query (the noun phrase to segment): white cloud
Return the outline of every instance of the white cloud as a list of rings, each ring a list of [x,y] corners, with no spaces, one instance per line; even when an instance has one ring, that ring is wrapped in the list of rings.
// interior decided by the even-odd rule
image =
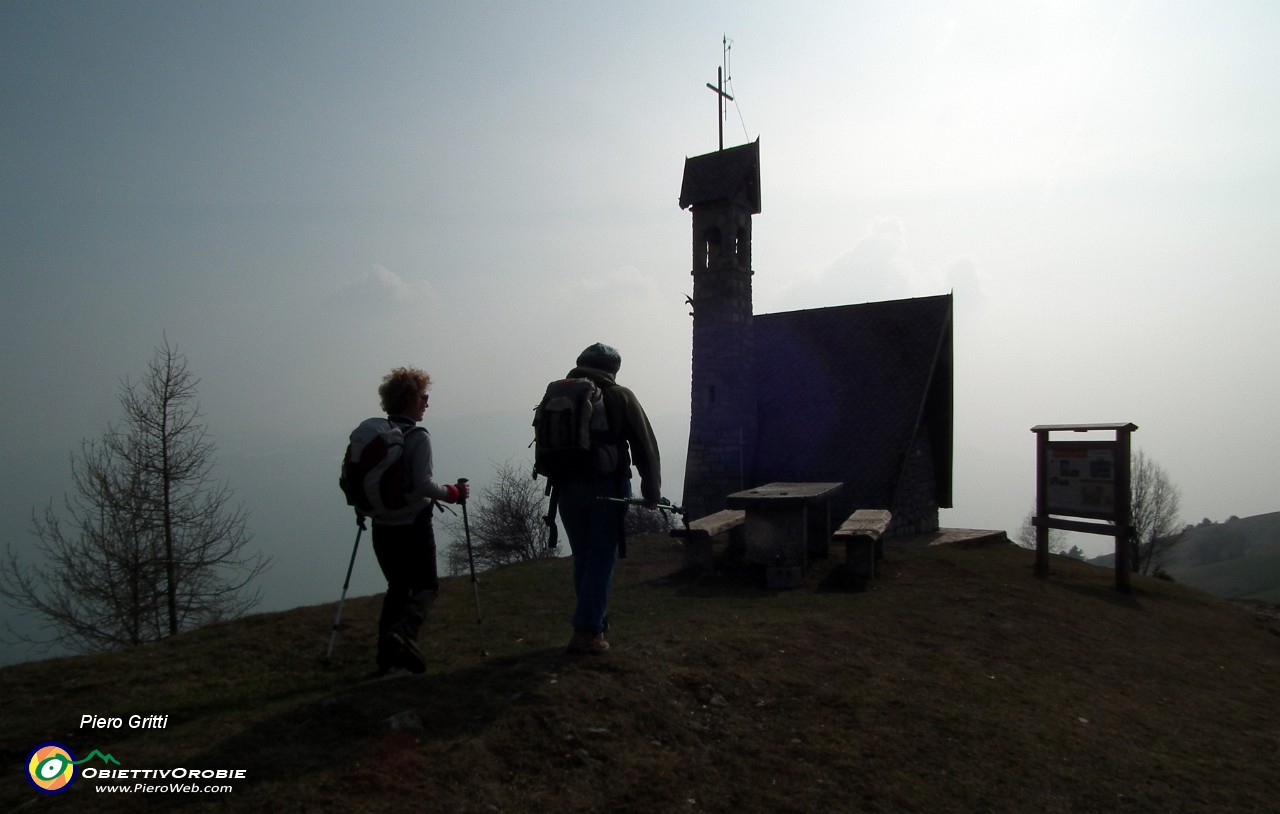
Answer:
[[[829,271],[837,273],[851,273],[866,277],[869,286],[895,286],[912,273],[912,264],[905,258],[906,244],[906,229],[900,218],[888,216],[873,219],[868,226],[867,232],[847,255],[836,263]]]
[[[983,275],[972,258],[965,256],[954,256],[947,259],[940,268],[934,269],[932,273],[919,279],[920,286],[915,292],[915,296],[926,296],[943,293],[954,292],[957,298],[957,307],[962,308],[969,314],[975,314],[985,302]]]
[[[433,287],[426,281],[410,283],[384,266],[375,264],[360,282],[348,287],[342,295],[360,299],[370,298],[385,302],[393,302],[399,304],[433,307],[439,304],[439,296]]]
[[[636,298],[653,299],[658,295],[657,282],[652,275],[646,274],[631,266],[622,266],[601,274],[581,277],[570,286],[568,294],[572,299],[604,297],[632,299]]]
[[[779,301],[783,308],[814,308],[913,297],[915,272],[914,264],[907,257],[906,227],[898,217],[890,216],[873,218],[852,249],[839,257],[817,274],[796,277],[782,288]]]

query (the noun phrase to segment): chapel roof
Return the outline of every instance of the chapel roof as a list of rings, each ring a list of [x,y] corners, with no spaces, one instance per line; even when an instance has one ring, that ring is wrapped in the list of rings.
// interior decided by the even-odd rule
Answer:
[[[921,439],[930,443],[939,506],[952,506],[953,377],[952,296],[947,295],[758,315],[753,317],[759,432],[752,482],[841,481],[847,490],[832,503],[837,517],[858,508],[891,508],[906,456]]]

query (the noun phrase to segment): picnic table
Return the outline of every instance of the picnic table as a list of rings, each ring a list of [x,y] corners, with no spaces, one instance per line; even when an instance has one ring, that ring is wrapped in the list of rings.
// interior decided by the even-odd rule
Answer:
[[[844,487],[841,482],[823,482],[803,483],[775,482],[733,493],[725,497],[728,508],[745,510],[745,558],[748,563],[773,567],[805,567],[811,557],[825,557],[833,530],[830,515],[830,499]]]

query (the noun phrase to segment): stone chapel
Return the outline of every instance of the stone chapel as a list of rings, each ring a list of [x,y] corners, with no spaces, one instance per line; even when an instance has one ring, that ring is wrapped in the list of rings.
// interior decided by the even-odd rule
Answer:
[[[694,519],[724,508],[727,494],[772,482],[843,482],[846,488],[830,503],[836,522],[856,509],[889,509],[894,516],[889,535],[936,531],[939,509],[952,506],[953,408],[952,295],[845,305],[772,314],[752,313],[752,217],[761,212],[759,139],[752,143],[686,159],[679,205],[692,214],[693,335],[690,433],[683,498],[687,518]]]

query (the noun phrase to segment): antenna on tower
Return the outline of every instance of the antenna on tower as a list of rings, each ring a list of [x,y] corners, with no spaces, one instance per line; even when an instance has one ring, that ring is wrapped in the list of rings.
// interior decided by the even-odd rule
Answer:
[[[724,145],[723,125],[726,114],[725,102],[734,100],[732,96],[724,90],[724,84],[729,79],[727,75],[728,57],[730,46],[726,35],[722,35],[722,65],[717,70],[717,85],[706,84],[706,87],[717,93],[717,119],[719,138],[719,150],[723,151]]]

